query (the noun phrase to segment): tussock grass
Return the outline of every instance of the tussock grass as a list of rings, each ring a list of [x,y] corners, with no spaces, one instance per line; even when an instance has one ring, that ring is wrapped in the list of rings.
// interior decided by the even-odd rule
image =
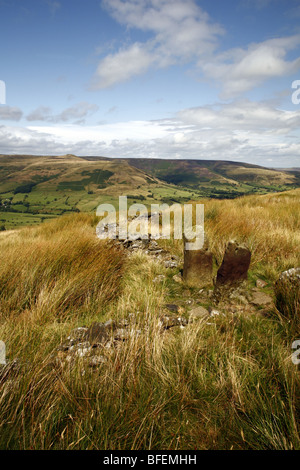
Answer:
[[[267,318],[258,314],[251,316],[225,314],[210,321],[202,320],[187,326],[162,333],[157,324],[162,306],[168,298],[168,287],[172,273],[140,252],[125,262],[120,252],[108,244],[95,240],[95,218],[85,215],[63,217],[34,229],[23,229],[1,239],[0,295],[1,305],[0,338],[6,342],[9,359],[20,358],[20,370],[11,370],[8,380],[0,380],[0,449],[290,449],[300,449],[299,424],[300,412],[300,380],[298,367],[291,362],[291,342],[296,333],[281,315]],[[242,198],[234,201],[208,201],[205,207],[209,215],[206,225],[215,257],[220,260],[226,240],[234,237],[251,245],[253,256],[250,276],[262,275],[271,282],[282,269],[299,265],[299,250],[297,244],[299,233],[299,220],[294,213],[299,207],[300,191],[294,191],[280,195]],[[53,363],[56,348],[74,327],[88,325],[95,320],[129,318],[133,312],[133,326],[141,333],[106,353],[107,363],[95,369],[85,367],[80,357],[74,368]],[[180,242],[162,241],[175,252],[181,249]],[[152,281],[159,274],[165,274],[167,279],[159,284]]]

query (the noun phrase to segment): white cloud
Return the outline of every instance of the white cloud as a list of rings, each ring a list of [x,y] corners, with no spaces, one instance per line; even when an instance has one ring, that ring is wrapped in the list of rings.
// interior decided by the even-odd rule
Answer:
[[[19,121],[22,117],[23,114],[21,110],[17,107],[13,107],[4,105],[3,107],[1,104],[0,109],[0,120],[6,120]]]
[[[199,62],[199,65],[206,76],[215,80],[221,85],[223,91],[221,96],[226,99],[240,95],[269,79],[293,74],[299,70],[300,66],[300,58],[289,61],[285,59],[288,51],[296,48],[300,43],[300,35],[283,38],[272,39],[256,44],[251,44],[246,50],[238,48],[230,50],[218,56],[213,58],[208,62]]]
[[[98,105],[85,102],[81,102],[77,104],[64,110],[59,114],[53,116],[51,108],[47,107],[41,106],[33,111],[26,117],[27,121],[43,121],[55,123],[62,122],[66,122],[71,121],[75,119],[84,122],[84,118],[93,114],[99,109]]]
[[[221,98],[228,99],[239,96],[270,79],[290,75],[297,72],[300,67],[300,57],[293,60],[286,59],[288,52],[297,48],[300,44],[300,35],[271,39],[258,43],[251,44],[246,48],[235,48],[216,55],[219,37],[226,32],[221,26],[211,20],[208,14],[193,0],[103,0],[103,4],[116,21],[130,29],[140,30],[150,34],[150,38],[146,41],[119,48],[118,52],[106,56],[99,63],[91,85],[92,89],[106,88],[128,80],[133,77],[144,73],[150,68],[161,68],[176,64],[191,63],[197,63],[200,74],[215,81],[222,88]],[[254,7],[260,9],[266,7],[274,0],[256,0]],[[244,7],[249,4],[245,0]]]
[[[0,127],[1,153],[59,154],[70,153],[81,155],[100,155],[111,157],[176,158],[230,160],[266,165],[272,160],[272,166],[277,167],[299,166],[300,156],[300,116],[298,111],[287,111],[276,108],[267,103],[257,103],[244,100],[232,103],[186,109],[177,113],[173,119],[164,119],[157,121],[134,121],[94,126],[82,126],[73,124],[38,126],[24,128],[4,126]]]
[[[129,28],[135,28],[150,33],[151,37],[148,41],[131,45],[120,49],[117,53],[109,55],[100,61],[91,85],[92,89],[105,88],[127,80],[146,71],[151,66],[158,68],[165,67],[180,62],[180,63],[206,56],[215,49],[218,35],[224,34],[222,28],[211,21],[208,15],[192,0],[104,0],[103,4],[118,22],[125,25]]]
[[[109,55],[102,60],[98,66],[95,76],[91,85],[92,89],[102,88],[106,88],[116,84],[116,83],[123,82],[134,76],[138,75],[146,71],[154,61],[154,57],[146,49],[142,44],[135,43],[127,49],[121,50],[118,53]]]
[[[276,133],[276,132],[287,133],[292,130],[296,130],[300,128],[300,115],[298,111],[288,111],[275,108],[266,103],[258,103],[247,100],[241,100],[229,104],[225,104],[217,106],[205,106],[186,109],[178,112],[177,116],[180,121],[187,125],[193,125],[200,128],[217,129],[222,129],[231,131],[242,130],[246,130],[257,133],[263,133],[267,132]]]

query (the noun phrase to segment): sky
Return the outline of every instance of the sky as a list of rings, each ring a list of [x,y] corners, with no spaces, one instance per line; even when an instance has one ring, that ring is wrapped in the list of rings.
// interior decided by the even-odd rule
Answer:
[[[100,156],[122,158],[126,157],[221,160],[245,162],[276,168],[300,167],[300,0],[0,0],[0,153],[12,154]]]

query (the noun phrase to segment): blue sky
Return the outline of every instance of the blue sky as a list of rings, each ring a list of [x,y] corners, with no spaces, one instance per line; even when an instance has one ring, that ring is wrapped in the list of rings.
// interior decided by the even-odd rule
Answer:
[[[278,167],[300,166],[300,104],[292,103],[292,83],[300,78],[300,0],[32,0],[0,0],[0,79],[6,84],[6,100],[0,106],[0,153],[101,155],[111,157],[130,157],[224,159]]]

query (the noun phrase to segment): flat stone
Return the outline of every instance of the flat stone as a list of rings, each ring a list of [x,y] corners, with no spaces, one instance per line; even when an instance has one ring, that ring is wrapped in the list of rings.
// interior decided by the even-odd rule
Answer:
[[[273,303],[273,300],[271,296],[266,294],[263,292],[254,289],[252,292],[252,298],[250,303],[252,304],[252,305],[265,307]]]
[[[196,319],[204,318],[209,316],[210,315],[208,310],[205,308],[201,306],[194,308],[189,312],[189,317],[191,320]]]

